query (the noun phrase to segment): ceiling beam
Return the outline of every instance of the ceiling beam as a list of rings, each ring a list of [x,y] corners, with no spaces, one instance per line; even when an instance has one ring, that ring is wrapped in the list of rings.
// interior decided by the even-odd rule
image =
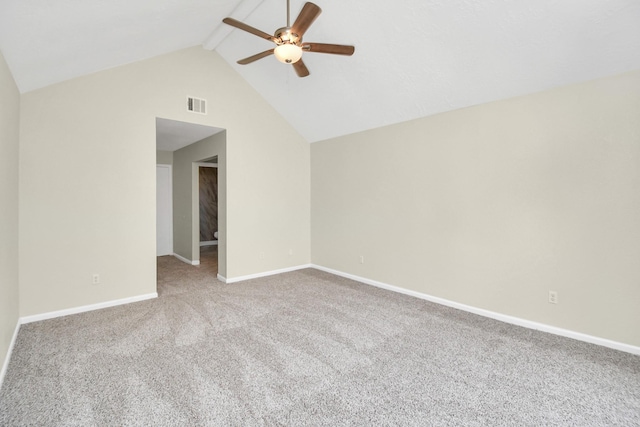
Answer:
[[[222,23],[222,20],[202,45],[204,49],[211,50],[215,50],[220,43],[235,29],[228,25]],[[240,21],[244,21],[253,13],[256,8],[264,2],[264,0],[243,0],[238,5],[231,13],[230,17]]]

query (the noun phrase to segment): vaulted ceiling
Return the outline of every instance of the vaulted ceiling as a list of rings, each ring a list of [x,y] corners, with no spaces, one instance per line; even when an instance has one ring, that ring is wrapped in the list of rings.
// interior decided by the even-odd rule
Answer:
[[[310,142],[316,141],[438,113],[633,70],[640,68],[640,2],[636,0],[407,0],[398,3],[384,0],[314,0],[324,11],[303,37],[307,41],[356,45],[356,53],[350,57],[305,52],[303,59],[312,75],[299,79],[291,67],[268,57],[246,66],[237,65],[237,60],[273,47],[268,41],[220,23],[228,15],[270,34],[286,24],[286,0],[4,0],[0,5],[0,47],[22,93],[79,76],[196,45],[215,50]],[[304,0],[291,0],[292,22],[302,8]]]

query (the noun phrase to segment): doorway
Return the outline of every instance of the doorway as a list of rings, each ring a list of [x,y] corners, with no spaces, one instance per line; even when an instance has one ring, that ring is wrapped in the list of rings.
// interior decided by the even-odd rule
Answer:
[[[200,260],[201,264],[210,264],[209,268],[218,273],[217,265],[218,261],[218,239],[219,235],[218,224],[218,161],[217,156],[206,161],[197,163],[198,171],[199,236],[200,256]]]
[[[216,237],[205,241],[215,247],[217,278],[225,282],[226,267],[226,130],[221,128],[166,119],[156,118],[156,165],[163,164],[170,165],[170,169],[172,196],[172,248],[168,253],[181,261],[195,266],[201,264],[199,192],[198,174],[200,162],[212,167],[216,165],[217,177],[216,201],[217,205]],[[162,236],[157,234],[158,247],[162,247]],[[159,253],[167,253],[168,245]],[[158,183],[158,188],[163,185]]]

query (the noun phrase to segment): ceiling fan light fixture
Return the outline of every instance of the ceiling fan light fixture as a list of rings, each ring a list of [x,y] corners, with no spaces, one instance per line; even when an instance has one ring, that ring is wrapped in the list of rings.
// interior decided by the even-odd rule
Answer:
[[[287,64],[291,64],[296,62],[301,59],[302,55],[302,48],[295,44],[287,43],[279,45],[275,48],[274,53],[275,57],[281,62]]]
[[[293,65],[294,70],[299,77],[305,77],[309,75],[309,71],[301,59],[303,52],[344,55],[351,56],[354,52],[354,46],[320,43],[303,43],[302,38],[311,25],[321,13],[320,7],[310,2],[306,2],[292,25],[290,23],[290,0],[287,0],[287,22],[286,27],[282,27],[276,30],[273,36],[253,27],[229,17],[223,19],[224,23],[242,30],[274,43],[275,47],[237,61],[241,65],[246,65],[273,54],[280,62]]]

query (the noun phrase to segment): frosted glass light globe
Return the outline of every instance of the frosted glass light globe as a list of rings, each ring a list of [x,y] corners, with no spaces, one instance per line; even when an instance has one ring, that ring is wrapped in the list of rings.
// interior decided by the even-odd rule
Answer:
[[[285,43],[276,47],[274,51],[276,58],[280,61],[284,63],[289,64],[297,62],[301,58],[302,54],[302,49],[298,46],[294,44]]]

